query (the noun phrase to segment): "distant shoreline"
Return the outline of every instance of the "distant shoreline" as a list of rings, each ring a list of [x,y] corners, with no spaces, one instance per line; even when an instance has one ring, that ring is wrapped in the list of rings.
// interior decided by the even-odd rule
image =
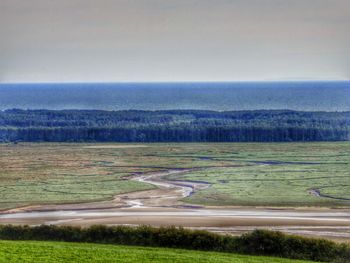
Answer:
[[[248,83],[246,84],[252,83],[256,84],[263,83],[319,83],[350,83],[350,79],[348,80],[343,79],[335,80],[319,80],[307,79],[303,80],[299,79],[293,80],[240,80],[234,81],[236,80],[212,81],[108,81],[104,82],[94,81],[90,82],[78,81],[66,82],[68,81],[60,82],[56,81],[44,82],[0,82],[0,86],[3,85],[77,85],[75,84],[82,85],[80,84],[87,85],[93,85],[97,84],[102,85],[109,85],[132,84],[203,84],[207,83],[212,84],[237,84]]]

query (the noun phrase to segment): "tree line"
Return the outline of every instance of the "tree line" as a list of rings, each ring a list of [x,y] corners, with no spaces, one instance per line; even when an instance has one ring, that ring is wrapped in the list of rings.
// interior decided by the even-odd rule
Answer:
[[[345,141],[350,140],[350,112],[305,112],[282,110],[239,111],[223,112],[192,110],[155,111],[133,111],[65,110],[25,110],[13,109],[0,112],[0,142],[9,142],[25,141],[32,142],[123,142],[281,142],[304,141]]]

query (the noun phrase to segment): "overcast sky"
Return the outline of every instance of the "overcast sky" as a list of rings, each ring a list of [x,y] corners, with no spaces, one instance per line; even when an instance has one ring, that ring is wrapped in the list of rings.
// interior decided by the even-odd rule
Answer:
[[[62,82],[167,81],[215,81],[313,79],[350,79],[350,0],[344,0],[91,0],[0,0],[0,82]]]

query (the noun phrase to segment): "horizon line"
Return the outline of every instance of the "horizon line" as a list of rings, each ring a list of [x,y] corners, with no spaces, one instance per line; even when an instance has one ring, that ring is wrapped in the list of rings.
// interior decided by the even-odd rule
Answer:
[[[317,82],[321,83],[322,82],[350,82],[350,79],[326,79],[322,80],[318,79],[293,79],[289,80],[234,80],[212,81],[201,81],[203,80],[193,81],[100,81],[102,82],[94,81],[61,81],[63,82],[55,81],[32,82],[30,81],[26,82],[22,81],[18,82],[0,82],[0,85],[53,85],[76,84],[194,84],[199,83],[197,84],[204,83],[222,84],[229,83],[298,83]]]

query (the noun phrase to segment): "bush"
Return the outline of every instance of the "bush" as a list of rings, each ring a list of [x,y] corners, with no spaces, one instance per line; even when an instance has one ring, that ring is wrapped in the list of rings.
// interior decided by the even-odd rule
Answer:
[[[329,262],[343,260],[344,258],[344,262],[350,262],[349,251],[350,253],[350,248],[345,245],[338,244],[334,242],[322,239],[312,239],[298,236],[286,235],[280,232],[275,232],[263,230],[255,230],[254,232],[242,235],[239,240],[240,244],[239,246],[241,253],[259,255],[268,255],[291,258],[298,259],[306,259],[316,261],[324,261]]]

